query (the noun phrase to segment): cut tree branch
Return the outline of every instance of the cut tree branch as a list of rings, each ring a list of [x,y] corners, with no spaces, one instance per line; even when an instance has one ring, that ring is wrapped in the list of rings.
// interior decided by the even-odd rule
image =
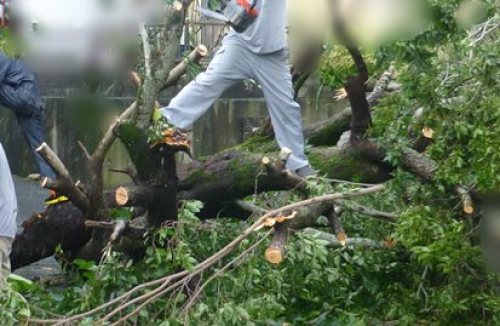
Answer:
[[[145,69],[146,79],[151,79],[152,77],[152,51],[150,42],[148,32],[146,29],[145,23],[140,23],[139,26],[139,32],[141,36],[143,49],[144,53],[144,63]]]
[[[204,58],[208,55],[208,50],[206,46],[200,44],[186,57],[176,66],[169,72],[168,76],[164,82],[160,85],[158,91],[160,92],[169,87],[174,85],[178,83],[179,79],[185,74],[187,70],[189,65],[193,63],[198,63]]]
[[[108,240],[112,243],[116,242],[123,233],[127,230],[128,226],[128,222],[122,219],[120,219],[114,222],[105,222],[95,221],[89,220],[85,221],[85,226],[89,228],[105,229],[108,230],[113,231]],[[142,229],[143,233],[146,230]]]
[[[424,154],[420,153],[413,149],[409,148],[402,148],[400,160],[401,165],[404,169],[417,175],[429,182],[435,180],[438,168],[438,164],[433,160]],[[356,147],[359,153],[368,157],[376,161],[381,161],[386,155],[386,151],[376,143],[368,140],[363,140],[356,143]],[[463,204],[463,209],[465,213],[469,215],[473,214],[475,210],[473,200],[469,192],[463,186],[459,185],[449,189],[459,195]]]
[[[139,106],[136,125],[140,130],[145,130],[150,126],[152,114],[155,107],[156,98],[163,81],[167,80],[169,74],[176,59],[179,47],[181,37],[184,26],[184,19],[186,10],[192,1],[190,0],[182,3],[177,1],[170,5],[166,6],[165,20],[160,32],[156,36],[156,40],[152,41],[144,27],[142,33],[143,48],[145,51],[146,75],[143,82],[141,94],[142,98]],[[162,59],[160,60],[154,60],[147,52],[153,52],[152,44],[158,44],[154,50],[159,54],[154,56]]]
[[[378,100],[384,96],[384,94],[388,88],[393,78],[395,70],[394,66],[391,65],[388,70],[384,72],[375,85],[373,91],[367,96],[367,100],[370,107],[376,106],[378,104]]]
[[[356,212],[364,215],[373,217],[385,220],[392,223],[396,222],[398,215],[393,213],[390,213],[378,210],[368,207],[357,204],[353,202],[340,201],[336,201],[335,204],[343,207],[348,210]]]
[[[345,243],[343,243],[337,239],[335,235],[314,229],[308,228],[307,229],[301,230],[300,233],[310,235],[317,239],[319,239],[327,241],[329,246],[333,248],[352,247],[365,247],[377,249],[383,249],[387,247],[383,243],[371,239],[363,238],[350,238],[346,239]]]
[[[367,80],[369,76],[368,72],[368,68],[362,55],[359,49],[349,34],[346,28],[345,22],[340,13],[338,2],[334,1],[333,5],[334,23],[334,29],[341,42],[347,49],[357,69],[357,75],[349,77],[344,86],[351,106],[352,114],[350,125],[351,133],[351,140],[356,141],[365,137],[366,132],[371,123],[370,107],[365,93]]]
[[[340,216],[341,210],[337,210],[336,208],[332,206],[327,215],[327,218],[330,226],[338,242],[343,246],[345,246],[347,238],[347,236],[341,224],[340,220]]]
[[[90,203],[85,193],[78,187],[71,177],[67,169],[59,158],[46,143],[43,143],[36,151],[43,157],[54,170],[58,176],[58,180],[52,180],[48,178],[44,178],[42,181],[42,186],[46,186],[50,189],[57,190],[60,194],[65,195],[80,209],[87,214],[90,209]]]
[[[201,162],[193,161],[183,164],[179,176],[179,186],[182,190],[178,195],[178,200],[198,200],[204,202],[204,208],[196,215],[203,220],[221,216],[247,219],[252,215],[265,215],[263,211],[254,209],[244,210],[232,204],[235,200],[266,191],[295,190],[298,184],[286,178],[272,178],[267,175],[261,163],[262,156],[244,151],[230,150],[213,156]],[[74,202],[54,206],[65,210],[48,209],[46,219],[36,219],[36,230],[45,230],[41,232],[31,232],[35,229],[24,229],[21,237],[14,241],[15,248],[31,248],[22,254],[18,249],[14,251],[12,257],[16,262],[17,268],[52,255],[63,231],[70,236],[72,241],[66,241],[62,244],[65,251],[80,252],[82,244],[79,240],[87,239],[87,230],[82,222],[74,225],[80,229],[70,233],[65,231],[64,223],[58,226],[67,215],[82,216],[82,210],[76,207]],[[382,182],[390,178],[389,170],[380,170],[380,165],[353,157],[349,154],[334,148],[314,148],[309,156],[322,164],[317,169],[329,177],[343,179],[354,179],[364,182],[373,183]],[[153,193],[148,190],[139,190],[152,187],[162,192],[169,190],[160,185],[155,185],[144,181],[136,185],[124,185],[123,188],[132,193],[124,206],[117,205],[115,188],[104,192],[105,203],[107,208],[134,206],[134,216],[143,215],[151,203],[156,200],[160,207],[164,205],[163,194],[159,193],[158,199],[153,199],[154,195],[148,197],[143,194]],[[302,226],[311,226],[324,211],[323,204],[299,210],[299,221],[305,221]],[[43,250],[34,250],[38,243],[44,243],[48,239],[55,239],[45,245]],[[142,193],[143,199],[136,198],[135,193]],[[164,209],[157,207],[159,213],[165,213]],[[102,212],[102,216],[108,216],[108,212]],[[126,236],[136,239],[135,234]],[[95,219],[90,214],[88,218]],[[100,253],[99,247],[95,252]],[[131,222],[139,219],[135,217]]]
[[[68,170],[64,164],[48,145],[48,144],[44,142],[36,150],[47,162],[54,170],[59,177],[66,179],[70,179],[70,174]]]
[[[468,215],[472,215],[475,211],[475,209],[473,201],[470,195],[468,190],[461,186],[456,186],[454,189],[456,193],[460,196],[463,206],[463,211]]]
[[[243,210],[246,211],[251,215],[257,214],[262,215],[268,212],[267,211],[267,210],[263,208],[243,200],[236,200],[235,199],[234,204],[238,206]]]
[[[274,230],[274,234],[271,242],[265,252],[265,256],[267,261],[272,264],[276,265],[281,263],[284,259],[284,255],[285,253],[284,249],[287,242],[288,234],[288,229],[286,225],[281,223],[275,225]]]

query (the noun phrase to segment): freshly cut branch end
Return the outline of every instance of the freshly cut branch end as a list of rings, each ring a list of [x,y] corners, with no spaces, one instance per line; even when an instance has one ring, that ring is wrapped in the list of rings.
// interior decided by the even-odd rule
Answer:
[[[336,239],[341,246],[345,248],[347,241],[347,236],[341,224],[340,219],[340,214],[342,213],[342,209],[339,209],[339,207],[333,207],[330,211],[327,217],[330,225],[335,235]]]
[[[346,234],[343,230],[336,234],[336,238],[339,243],[340,243],[342,247],[345,247],[347,242],[347,236]]]
[[[265,227],[269,227],[268,228],[276,226],[277,224],[281,224],[289,220],[291,220],[295,218],[298,214],[298,213],[299,212],[295,211],[288,215],[283,215],[281,214],[275,217],[271,217],[265,218],[262,222],[254,231],[258,231]]]
[[[463,187],[459,186],[457,186],[456,188],[455,186],[455,191],[461,198],[463,207],[463,211],[468,215],[472,215],[475,211],[475,209],[473,201],[470,195],[468,190]]]
[[[266,260],[270,263],[276,265],[281,264],[284,259],[284,254],[282,250],[282,248],[276,248],[270,247],[266,249],[265,254]]]
[[[154,141],[150,145],[151,149],[162,145],[166,145],[170,149],[175,152],[180,151],[190,154],[190,150],[192,145],[187,133],[171,128],[162,131],[162,139]]]
[[[469,198],[468,199],[464,201],[463,208],[465,213],[469,215],[472,215],[475,211],[475,209],[472,203],[472,201],[469,196]]]
[[[265,166],[269,166],[271,163],[271,159],[269,157],[265,156],[264,156],[261,161],[261,163]]]
[[[433,139],[434,137],[434,130],[432,128],[428,127],[424,127],[422,130],[422,134],[425,138],[429,139]]]
[[[115,201],[118,206],[124,206],[128,203],[129,199],[129,197],[128,190],[124,187],[121,186],[117,188],[115,192]]]
[[[265,252],[265,257],[268,262],[272,264],[277,265],[281,263],[284,259],[285,253],[285,246],[287,242],[288,236],[288,227],[284,224],[277,224],[274,229],[274,235],[272,240]]]

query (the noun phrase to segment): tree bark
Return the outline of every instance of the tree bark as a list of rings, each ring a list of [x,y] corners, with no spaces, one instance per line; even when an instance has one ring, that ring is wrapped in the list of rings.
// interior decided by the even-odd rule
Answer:
[[[229,150],[210,157],[203,161],[193,161],[179,168],[178,194],[177,200],[201,200],[205,206],[200,214],[200,218],[214,218],[226,209],[230,208],[234,200],[265,191],[288,190],[302,187],[301,180],[287,173],[270,173],[262,163],[262,155],[236,150]],[[61,244],[63,250],[76,252],[89,241],[92,231],[85,226],[85,216],[71,202],[49,207],[39,218],[32,218],[21,234],[15,239],[12,257],[16,268],[23,266],[52,255],[57,245]],[[318,148],[314,150],[314,157],[322,160],[329,159],[319,166],[321,173],[331,177],[353,179],[368,182],[390,178],[389,171],[384,167],[365,160],[358,160],[345,151],[340,151],[334,148]],[[122,186],[105,192],[104,199],[106,207],[143,207],[137,211],[149,210],[154,212],[156,204],[160,216],[168,218],[165,208],[177,209],[175,204],[165,205],[165,198],[169,198],[173,192],[162,184],[149,183]],[[92,254],[86,254],[87,257],[100,253],[99,249],[107,243],[109,233],[105,233],[100,244],[94,242]],[[312,208],[302,214],[311,216],[312,221],[321,215],[324,209],[320,207],[316,209]],[[276,156],[270,156],[271,161],[280,159]],[[177,202],[170,198],[169,203]],[[234,216],[226,212],[226,216]],[[93,230],[98,233],[103,230]]]
[[[85,228],[85,217],[82,212],[70,203],[65,203],[58,205],[49,207],[43,213],[35,215],[23,224],[24,229],[22,233],[16,236],[13,246],[11,256],[12,268],[16,269],[53,255],[56,247],[60,245],[63,251],[70,251],[77,250],[85,245],[91,239],[91,232]]]

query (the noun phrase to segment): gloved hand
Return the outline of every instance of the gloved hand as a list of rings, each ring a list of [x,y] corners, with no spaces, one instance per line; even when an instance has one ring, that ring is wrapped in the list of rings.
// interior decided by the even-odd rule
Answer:
[[[247,0],[236,0],[236,3],[241,6],[245,8],[246,8],[248,14],[254,17],[256,17],[258,16],[258,12],[255,8],[256,1],[254,0],[255,1],[251,3]]]

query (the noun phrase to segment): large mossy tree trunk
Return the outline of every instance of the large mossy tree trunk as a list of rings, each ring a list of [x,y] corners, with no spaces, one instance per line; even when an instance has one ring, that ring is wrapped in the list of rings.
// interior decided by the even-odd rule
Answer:
[[[144,171],[136,183],[105,191],[105,204],[109,209],[121,207],[134,207],[138,217],[145,210],[151,226],[157,226],[175,215],[178,200],[198,200],[204,202],[204,207],[200,214],[200,218],[212,218],[229,210],[235,201],[250,195],[267,191],[274,191],[296,189],[304,186],[298,178],[285,174],[269,173],[261,160],[269,155],[250,152],[239,148],[227,150],[200,160],[193,160],[178,167],[178,185],[168,185],[168,180],[176,180],[166,173],[161,164],[145,164],[149,172]],[[23,266],[53,254],[55,247],[60,243],[63,250],[76,252],[91,238],[91,230],[85,226],[85,215],[70,202],[49,208],[43,213],[34,217],[27,222],[22,234],[15,239],[12,257],[15,268]],[[347,148],[339,149],[335,147],[319,147],[311,149],[309,156],[312,163],[321,175],[336,179],[351,180],[366,183],[377,183],[389,179],[391,169],[382,163],[374,162],[358,157]],[[154,159],[160,152],[151,152],[147,162],[162,162],[159,157]],[[128,199],[124,202],[117,202],[117,191],[126,193]],[[93,243],[97,253],[106,243],[101,241],[100,245]],[[276,157],[270,154],[271,162]],[[109,236],[111,230],[104,233]],[[178,191],[172,190],[175,186]]]

